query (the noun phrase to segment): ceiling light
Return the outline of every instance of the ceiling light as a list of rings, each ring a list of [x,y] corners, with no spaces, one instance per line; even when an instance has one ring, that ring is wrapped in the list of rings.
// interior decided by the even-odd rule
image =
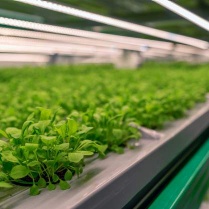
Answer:
[[[118,20],[117,19],[104,16],[89,12],[84,11],[70,7],[65,6],[50,2],[41,0],[13,0],[20,2],[32,5],[51,10],[67,14],[86,19],[98,22],[117,27],[136,32],[141,33],[160,38],[176,42],[190,45],[202,48],[208,48],[208,43],[206,44],[202,44],[204,43],[200,40],[193,38],[168,32],[136,24],[127,22],[126,21]]]

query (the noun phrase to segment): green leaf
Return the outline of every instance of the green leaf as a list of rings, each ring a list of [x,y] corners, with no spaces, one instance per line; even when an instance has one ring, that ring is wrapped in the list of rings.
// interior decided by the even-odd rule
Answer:
[[[20,165],[16,165],[18,166],[14,166],[11,171],[10,176],[14,179],[19,179],[27,176],[29,172],[28,168],[24,166]]]
[[[51,191],[51,190],[55,190],[56,189],[56,185],[55,185],[50,182],[48,186],[47,185],[47,189]]]
[[[58,175],[56,174],[54,174],[52,179],[54,180],[52,181],[56,183],[59,179]]]
[[[16,138],[16,139],[21,137],[21,130],[16,128],[11,127],[6,129],[6,133],[12,137],[12,138]]]
[[[116,145],[114,146],[113,147],[112,145],[111,150],[114,151],[119,154],[123,154],[124,152],[124,148],[120,147]]]
[[[121,139],[123,135],[123,131],[120,129],[113,129],[113,134],[115,138],[116,136],[116,139]]]
[[[39,158],[44,159],[47,157],[47,152],[44,150],[38,149],[36,153]]]
[[[66,159],[67,153],[63,152],[62,152],[58,154],[56,159],[58,162],[62,162],[66,161]]]
[[[35,112],[34,114],[34,112],[32,113],[27,117],[27,121],[32,121],[30,120],[34,119]]]
[[[25,148],[30,151],[33,151],[37,150],[38,146],[38,144],[32,143],[25,143]]]
[[[52,112],[51,119],[51,123],[55,123],[54,122],[58,113],[58,111],[62,108],[58,108],[56,111]]]
[[[2,140],[0,140],[0,147],[3,147],[8,146],[8,143]]]
[[[102,154],[107,150],[108,146],[106,145],[101,145],[95,144],[95,146],[98,150],[98,152]]]
[[[0,182],[8,179],[7,175],[5,173],[1,172],[0,173]]]
[[[95,153],[90,151],[86,151],[80,150],[82,151],[76,151],[76,153],[81,154],[84,156],[90,156],[94,154]]]
[[[17,121],[17,117],[13,116],[9,116],[11,117],[7,117],[1,120],[2,122],[6,123],[10,122],[14,122]]]
[[[61,190],[65,190],[70,188],[70,186],[66,181],[60,180],[60,181],[59,185]]]
[[[5,161],[16,163],[18,163],[19,162],[17,158],[13,155],[11,151],[2,151],[4,152],[0,153],[2,155],[2,159]]]
[[[44,144],[49,145],[54,144],[56,141],[56,136],[49,136],[41,135],[41,139]]]
[[[11,188],[14,187],[10,184],[6,182],[2,182],[4,181],[0,182],[0,188]]]
[[[82,167],[75,167],[74,170],[75,168],[75,172],[77,176],[78,178],[79,176],[83,171]]]
[[[6,132],[2,130],[0,130],[0,135],[1,135],[6,138],[9,138]]]
[[[45,188],[46,186],[46,182],[44,178],[39,178],[38,183],[37,183],[39,188]]]
[[[41,107],[38,107],[38,108],[40,112],[40,120],[47,120],[51,118],[52,114],[52,110],[50,109],[45,108]]]
[[[34,184],[30,189],[30,195],[34,196],[39,194],[40,192],[40,191],[38,186]]]
[[[27,155],[29,161],[30,160],[34,160],[32,161],[36,160],[36,157],[34,153],[29,152],[28,157]]]
[[[82,125],[81,130],[77,133],[81,135],[81,134],[85,134],[89,132],[89,131],[93,129],[93,127],[88,127],[84,125]]]
[[[50,120],[42,120],[44,121],[40,121],[31,125],[30,128],[33,127],[34,127],[39,130],[41,130],[39,131],[43,134],[44,133],[46,129],[49,125],[51,122]]]
[[[66,125],[66,121],[60,121],[59,123],[55,125],[55,129],[62,138],[65,138],[66,136],[66,129],[67,129]]]
[[[69,170],[67,170],[64,176],[64,179],[67,181],[71,180],[73,175],[71,171]]]
[[[72,119],[68,119],[67,122],[68,130],[68,134],[69,136],[77,132],[78,128],[78,125],[76,121]]]
[[[77,163],[81,161],[83,158],[84,157],[83,154],[75,152],[76,153],[68,153],[68,160],[71,162]]]
[[[40,165],[40,162],[36,161],[32,161],[28,163],[27,164],[28,167],[33,167],[37,165]]]
[[[24,134],[24,133],[29,126],[34,122],[30,120],[28,122],[28,120],[24,122],[22,128],[22,134]]]
[[[89,140],[85,140],[81,141],[77,149],[78,150],[86,149],[86,148],[90,147],[95,144],[93,141]]]
[[[14,165],[14,163],[12,162],[0,160],[2,161],[2,166],[5,174],[6,173],[10,173]]]
[[[55,145],[55,149],[60,150],[68,150],[69,148],[69,143],[61,143],[63,144]]]

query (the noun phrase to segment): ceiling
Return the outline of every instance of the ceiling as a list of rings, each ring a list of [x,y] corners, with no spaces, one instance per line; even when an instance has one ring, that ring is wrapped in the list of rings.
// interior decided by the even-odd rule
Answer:
[[[209,41],[208,32],[177,15],[163,8],[150,0],[84,0],[80,1],[76,0],[51,0],[51,1],[76,8],[116,18],[127,21],[152,27],[197,38]],[[44,9],[13,1],[14,0],[1,0],[0,9],[0,16],[8,17],[56,25],[83,29],[88,30],[94,30],[106,33],[125,35],[136,37],[143,37],[147,38],[148,36],[120,29],[95,22],[86,20],[68,15]],[[175,0],[175,2],[206,19],[209,20],[209,0]]]

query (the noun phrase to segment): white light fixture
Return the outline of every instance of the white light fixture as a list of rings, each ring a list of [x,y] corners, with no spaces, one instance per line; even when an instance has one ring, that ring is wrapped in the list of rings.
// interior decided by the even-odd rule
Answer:
[[[27,42],[31,43],[35,43],[36,46],[41,44],[43,42],[48,44],[48,46],[54,45],[58,45],[64,47],[74,44],[100,47],[107,48],[121,49],[134,50],[143,52],[149,50],[149,48],[157,48],[167,50],[173,50],[186,53],[193,54],[199,54],[204,56],[205,51],[189,46],[180,44],[176,44],[174,48],[171,43],[166,42],[156,41],[144,39],[139,39],[134,38],[124,37],[124,40],[130,42],[129,44],[120,42],[114,42],[103,40],[98,40],[87,38],[56,34],[40,32],[35,31],[23,30],[7,28],[0,28],[0,41],[4,43],[8,43],[9,39],[11,42],[13,39],[12,37],[18,37],[25,38],[23,43],[26,44]],[[118,40],[118,37],[116,36],[115,40]],[[14,39],[20,41],[22,39]]]
[[[141,33],[160,38],[180,43],[191,45],[200,48],[204,48],[202,49],[208,48],[208,43],[204,43],[202,42],[204,41],[193,38],[164,31],[144,26],[112,18],[104,16],[89,12],[84,11],[69,7],[50,2],[41,0],[13,0],[20,2],[25,3],[43,8],[71,15],[82,18],[102,23],[120,28],[136,32]]]
[[[146,44],[137,43],[136,45],[132,44],[116,42],[112,42],[103,40],[98,40],[87,38],[71,36],[53,34],[40,32],[22,30],[5,28],[0,28],[0,35],[4,36],[5,37],[9,36],[10,37],[20,37],[29,38],[27,39],[32,38],[32,39],[42,41],[40,40],[47,41],[45,40],[51,41],[51,44],[63,44],[64,47],[68,44],[77,44],[81,45],[94,46],[102,48],[110,48],[123,49],[130,50],[141,51],[140,47],[144,45],[148,45],[149,47],[153,46],[154,47],[166,49],[170,49],[171,48],[171,44],[163,45],[161,48],[161,45],[156,43],[151,43],[150,45],[149,40],[144,40],[149,43]]]
[[[69,48],[73,49],[78,48],[82,49],[87,50],[92,53],[95,52],[98,54],[98,52],[106,54],[111,54],[115,53],[116,56],[119,53],[117,49],[138,50],[142,52],[149,50],[154,47],[148,48],[147,49],[147,45],[136,46],[117,43],[114,43],[114,49],[113,47],[113,43],[107,42],[105,41],[95,40],[87,38],[83,38],[71,36],[60,35],[40,32],[22,30],[5,28],[0,28],[0,44],[15,45],[19,45],[20,47],[25,46],[35,46],[35,49],[36,53],[41,52],[47,53],[45,49],[49,50],[50,48],[59,49],[63,50],[58,53],[69,53]],[[197,48],[180,44],[176,44],[167,49],[163,48],[160,50],[165,50],[168,54],[170,50],[171,51],[180,52],[184,54],[195,54],[203,56],[207,56],[206,50],[197,49]],[[43,50],[39,49],[36,49],[38,47],[44,47]],[[54,53],[51,50],[50,53]],[[97,51],[94,50],[97,49]],[[32,50],[34,49],[29,49]],[[54,51],[55,54],[55,50]]]
[[[18,45],[20,50],[29,50],[28,52],[44,53],[51,54],[55,53],[66,54],[73,54],[74,51],[77,50],[88,53],[95,53],[96,55],[101,54],[113,55],[118,55],[119,51],[115,47],[115,50],[111,50],[113,49],[109,47],[108,48],[104,47],[92,46],[85,46],[81,44],[56,42],[49,40],[43,40],[28,38],[4,36],[0,36],[0,44],[2,45],[6,44],[8,50],[12,50],[13,49],[18,50]],[[194,54],[198,55],[207,56],[208,55],[204,52],[207,50],[202,50],[192,47],[180,44],[176,44],[173,50],[169,50],[159,49],[156,48],[155,51],[166,53],[170,53],[171,51],[176,52],[178,52],[184,54]],[[142,47],[139,51],[144,52],[148,50],[154,49],[154,48],[147,49],[146,47]],[[12,47],[12,46],[17,46],[13,48]],[[1,35],[1,31],[0,29],[0,33]]]
[[[8,18],[0,17],[0,24],[5,25],[6,25],[28,29],[37,30],[46,32],[55,33],[57,35],[53,34],[36,32],[37,38],[44,37],[42,38],[51,39],[55,39],[60,40],[60,39],[68,41],[72,38],[65,35],[77,36],[86,38],[99,40],[106,41],[114,43],[119,43],[131,45],[136,46],[145,46],[157,48],[167,49],[171,49],[173,44],[170,42],[152,40],[146,39],[134,38],[116,35],[103,34],[101,33],[87,31],[69,28],[55,26],[37,23],[19,20],[12,19]],[[34,37],[35,33],[34,31],[30,31],[26,32],[21,30],[15,31],[14,30],[16,29],[8,29],[6,28],[0,31],[2,35],[13,34],[17,34],[21,35],[25,37],[29,36]],[[204,48],[206,47],[208,43],[202,41],[200,45],[199,46]],[[58,37],[57,33],[58,34],[62,34],[63,35]],[[76,38],[77,37],[73,37],[72,40]]]
[[[173,2],[172,2],[168,0],[151,0],[153,1],[172,11],[183,17],[188,20],[203,28],[208,31],[209,31],[209,22],[202,18],[183,8],[179,6]]]
[[[34,63],[47,63],[49,60],[49,56],[44,55],[30,54],[14,54],[8,53],[10,54],[5,53],[1,53],[0,56],[0,62],[10,62],[8,63],[15,62],[22,62],[27,63],[25,62]]]
[[[83,46],[77,45],[69,45],[65,47],[62,45],[56,44],[52,45],[47,42],[43,42],[35,41],[28,39],[25,40],[24,38],[20,39],[21,38],[8,38],[0,37],[0,52],[6,52],[27,53],[46,54],[51,55],[55,54],[68,55],[88,56],[89,55],[100,56],[109,55],[107,56],[116,55],[121,52],[117,50],[113,51],[110,49],[103,49],[92,47],[88,48]]]

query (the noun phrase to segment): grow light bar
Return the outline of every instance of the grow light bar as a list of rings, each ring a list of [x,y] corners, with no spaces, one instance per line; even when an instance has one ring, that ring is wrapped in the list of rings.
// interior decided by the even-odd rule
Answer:
[[[36,46],[37,47],[44,47],[44,50],[42,51],[39,49],[34,49],[36,53],[40,52],[41,53],[45,52],[46,54],[45,48],[50,49],[48,48],[54,49],[50,51],[51,55],[53,53],[68,54],[73,52],[69,52],[69,49],[74,50],[81,50],[87,52],[94,53],[97,55],[102,53],[102,55],[108,54],[109,56],[113,55],[117,56],[122,52],[119,50],[117,50],[121,47],[110,47],[112,46],[111,44],[108,48],[105,44],[97,46],[85,46],[80,43],[77,41],[76,43],[72,43],[66,42],[67,43],[52,41],[54,40],[37,39],[29,38],[4,36],[0,36],[0,43],[10,45],[28,46],[32,47]],[[169,51],[181,52],[179,53],[186,54],[194,54],[203,56],[207,56],[209,54],[205,54],[206,50],[199,50],[196,48],[179,44],[176,44],[172,50],[170,50],[158,49],[159,52],[164,50],[166,54],[171,52]],[[0,35],[3,34],[9,34],[3,30],[2,34],[0,30]],[[134,49],[133,45],[132,47],[126,49],[132,50]],[[139,50],[139,47],[135,47],[135,51]],[[27,31],[21,31],[22,33],[27,34]],[[78,38],[76,37],[68,37],[67,35],[67,38]],[[140,52],[143,52],[142,48]],[[151,48],[149,50],[153,49],[155,48]],[[48,34],[49,36],[52,34]],[[92,41],[94,40],[89,39]],[[124,49],[124,47],[121,48]]]
[[[142,54],[144,58],[145,56],[145,58],[148,57],[159,57],[166,58],[164,57],[171,58],[175,58],[184,59],[190,57],[191,55],[179,53],[174,51],[167,52],[163,51],[156,50],[154,49],[150,49],[150,50]]]
[[[164,31],[148,27],[116,19],[104,16],[89,12],[84,11],[70,7],[65,6],[54,3],[41,0],[13,0],[20,2],[36,6],[63,13],[90,20],[98,22],[128,30],[136,32],[141,33],[160,38],[172,41],[190,45],[200,48],[204,48],[202,49],[208,48],[208,43],[201,40],[200,40],[193,38]]]
[[[187,54],[190,54],[204,56],[209,57],[209,50],[204,50],[198,49],[191,47],[180,44],[176,44],[174,47],[173,51],[179,52]]]
[[[56,35],[54,34],[44,33],[39,32],[39,33],[32,31],[28,31],[26,32],[19,30],[14,31],[14,29],[3,29],[0,33],[4,35],[12,34],[16,34],[19,36],[26,36],[33,37],[37,35],[37,38],[41,38],[51,39],[51,40],[55,39],[60,41],[61,38],[64,42],[64,40],[69,41],[71,40],[71,37],[67,37],[70,35],[99,40],[106,41],[114,43],[120,43],[132,45],[142,47],[140,46],[145,46],[166,49],[172,49],[172,43],[170,42],[159,41],[146,39],[134,38],[116,35],[112,35],[82,30],[62,27],[56,26],[37,23],[19,20],[1,17],[0,18],[0,24],[5,25],[22,28],[36,30],[53,33],[56,33]],[[205,48],[207,44],[207,42],[202,42],[202,47]],[[57,34],[61,34],[62,35],[57,35]]]
[[[52,48],[65,50],[68,51],[69,49],[73,49],[87,51],[92,52],[90,53],[97,52],[103,52],[108,54],[109,53],[112,51],[111,48],[106,48],[91,46],[86,46],[88,47],[79,44],[65,43],[58,43],[46,40],[39,40],[35,39],[27,38],[8,37],[0,36],[0,43],[24,45],[33,46],[39,46]]]
[[[97,55],[102,53],[107,54],[110,56],[112,55],[116,56],[120,54],[121,53],[120,48],[121,47],[115,46],[117,47],[112,47],[112,45],[106,46],[105,44],[97,46],[92,46],[91,43],[89,47],[89,45],[85,46],[78,42],[78,41],[73,43],[65,42],[66,43],[61,42],[57,42],[52,40],[38,39],[32,38],[18,37],[4,36],[0,36],[0,43],[4,44],[13,45],[28,46],[32,47],[34,46],[39,47],[43,47],[49,49],[49,48],[53,48],[54,54],[55,52],[56,54],[56,49],[59,50],[59,53],[63,53],[67,54],[69,53],[69,49],[76,50],[78,49],[89,52],[94,53]],[[176,44],[174,48],[171,50],[158,49],[158,51],[162,51],[163,50],[167,53],[171,53],[168,51],[173,51],[182,53],[183,54],[194,54],[203,56],[207,56],[207,54],[205,54],[205,50],[203,50],[192,47],[179,44]],[[135,48],[132,46],[128,48],[125,49],[133,50]],[[6,32],[7,33],[3,32],[2,34],[0,29],[0,35],[3,34],[9,34]],[[138,50],[139,52],[139,47],[135,47],[136,52]],[[27,34],[27,31],[21,31],[22,33]],[[77,37],[68,37],[67,35],[67,38],[76,38],[80,39]],[[36,51],[37,54],[40,50]],[[122,46],[122,49],[124,49],[124,46]],[[151,49],[155,49],[153,48],[149,48],[149,50]],[[141,49],[141,52],[145,51]],[[43,51],[39,53],[43,53],[45,51]],[[92,39],[89,40],[93,41]],[[51,35],[50,33],[49,36]]]
[[[54,50],[54,52],[51,48],[47,48],[36,46],[33,47],[29,46],[22,46],[14,44],[13,45],[7,44],[5,44],[1,43],[0,46],[0,50],[1,54],[3,52],[7,52],[7,53],[11,52],[16,53],[32,53],[47,54],[51,55],[55,53],[56,53],[58,52]]]
[[[51,44],[61,44],[65,47],[69,44],[75,44],[82,45],[93,46],[103,48],[109,48],[122,49],[140,51],[140,47],[137,45],[128,44],[124,43],[117,43],[104,41],[100,40],[96,40],[88,38],[76,37],[72,36],[68,36],[52,34],[39,32],[21,30],[0,28],[0,35],[4,36],[15,37],[22,37],[27,38],[26,41],[30,39],[37,40],[43,40],[51,41],[50,45]],[[141,46],[143,46],[142,43]]]
[[[95,56],[100,56],[109,55],[109,56],[113,55],[117,55],[118,51],[114,51],[110,50],[102,51],[95,49],[88,49],[76,47],[65,48],[59,47],[53,47],[46,45],[41,45],[30,43],[32,44],[25,44],[24,46],[22,42],[12,42],[8,43],[0,42],[0,52],[5,52],[10,53],[8,52],[15,53],[13,52],[20,53],[31,53],[46,54],[50,55],[57,54],[65,55],[84,56],[90,56],[88,55]]]
[[[45,63],[49,62],[49,57],[44,55],[30,54],[14,54],[8,53],[10,54],[5,53],[1,53],[0,58],[0,62],[28,62],[37,63],[35,62],[40,63]]]
[[[168,0],[151,0],[157,3],[174,12],[188,20],[203,28],[208,31],[209,31],[209,22],[202,18],[183,8],[173,2],[172,2]]]
[[[145,58],[149,57],[147,58],[154,58],[152,57],[157,58],[164,58],[168,56],[165,54],[161,54],[153,52],[146,52],[148,53],[143,53],[143,57]]]
[[[95,48],[101,52],[108,53],[111,55],[118,55],[119,53],[118,49],[123,49],[139,51],[143,52],[152,49],[152,47],[144,51],[142,46],[140,50],[138,46],[122,44],[115,44],[107,42],[108,43],[106,46],[106,42],[95,40],[76,37],[63,36],[57,35],[59,39],[65,41],[64,42],[54,41],[53,34],[44,33],[37,32],[31,31],[26,31],[18,30],[14,29],[0,28],[0,43],[7,44],[21,45],[21,46],[25,45],[34,46],[42,46],[46,48],[50,48],[54,47],[55,49],[59,49],[59,53],[63,53],[63,50],[67,50],[70,48],[72,49],[76,49],[80,48],[86,50],[87,49],[92,52]],[[180,52],[184,54],[197,54],[203,56],[207,56],[207,51],[184,45],[180,44],[176,44],[172,50],[173,51]],[[36,39],[39,38],[43,38],[42,34],[46,38],[45,34],[50,37],[47,39]],[[168,54],[171,50],[165,50]],[[163,49],[158,49],[159,53]],[[26,37],[22,37],[23,34]],[[35,36],[39,34],[39,37]],[[21,37],[15,37],[19,35]],[[63,40],[63,38],[66,38],[66,40]],[[65,51],[66,54],[69,51]],[[82,40],[84,42],[82,45]],[[88,46],[83,46],[86,44]],[[14,37],[12,36],[17,35]],[[31,38],[24,38],[29,37]],[[96,42],[96,44],[93,43]]]
[[[92,50],[96,49],[90,47],[95,47],[101,51],[103,50],[104,52],[109,53],[110,51],[108,51],[114,49],[115,54],[117,49],[123,49],[139,51],[143,52],[143,44],[141,47],[137,46],[119,43],[112,43],[104,41],[88,39],[89,38],[72,37],[66,36],[46,33],[42,33],[38,32],[21,30],[14,29],[0,28],[0,35],[4,35],[0,37],[0,43],[8,43],[15,44],[19,43],[23,45],[29,44],[30,45],[40,46],[44,45],[46,47],[50,46],[51,47],[58,47],[64,49],[71,47],[78,47],[86,49],[85,45],[87,45],[87,48],[91,50]],[[173,48],[166,49],[166,51],[175,51],[184,53],[189,54],[195,54],[202,55],[205,50],[198,49],[194,47],[184,45],[180,44],[176,44]],[[111,54],[113,53],[112,50]],[[163,50],[165,50],[164,47]]]
[[[80,61],[78,62],[80,63],[87,64],[91,63],[90,64],[94,63],[95,64],[110,63],[114,61],[109,57],[104,57],[106,56],[102,57],[93,57],[84,59]]]

